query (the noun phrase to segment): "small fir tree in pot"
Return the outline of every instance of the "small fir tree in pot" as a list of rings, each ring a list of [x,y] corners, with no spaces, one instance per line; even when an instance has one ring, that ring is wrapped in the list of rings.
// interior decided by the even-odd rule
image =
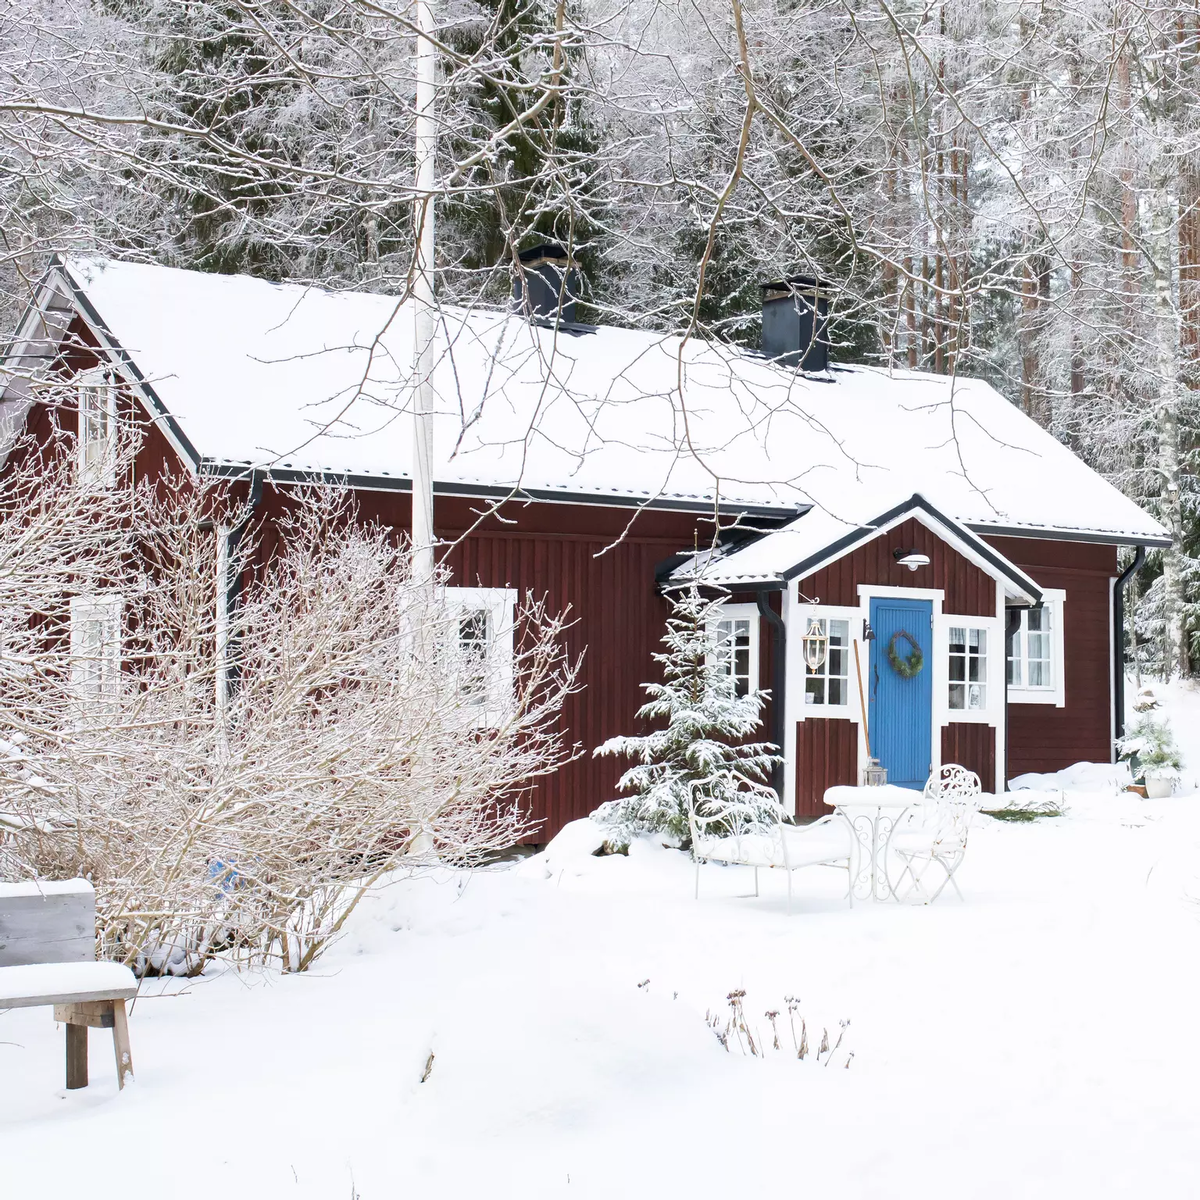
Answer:
[[[1152,799],[1171,794],[1183,764],[1168,722],[1164,719],[1158,719],[1148,711],[1143,713],[1128,732],[1116,742],[1121,758],[1129,761],[1135,780],[1140,780],[1146,785],[1147,793]]]
[[[663,682],[642,685],[650,698],[638,711],[638,718],[666,724],[645,736],[615,736],[596,749],[595,755],[623,756],[636,761],[619,780],[619,789],[629,795],[602,805],[593,816],[616,830],[613,842],[619,844],[641,833],[665,833],[686,849],[690,844],[689,803],[694,803],[699,816],[718,812],[742,823],[776,824],[783,816],[779,800],[769,782],[773,766],[782,760],[772,743],[744,741],[759,728],[767,692],[757,688],[739,696],[714,633],[724,595],[706,597],[695,582],[668,598],[672,607],[661,651],[653,656],[663,669]]]

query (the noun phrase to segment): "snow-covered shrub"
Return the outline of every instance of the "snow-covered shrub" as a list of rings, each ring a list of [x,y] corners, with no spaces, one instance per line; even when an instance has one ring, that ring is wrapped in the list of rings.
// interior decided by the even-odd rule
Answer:
[[[654,656],[663,669],[663,682],[642,685],[650,698],[638,711],[638,718],[662,724],[646,736],[615,736],[596,749],[595,755],[619,755],[636,761],[620,778],[618,789],[631,794],[600,806],[592,818],[613,827],[616,842],[644,833],[664,833],[683,847],[690,845],[689,805],[695,804],[697,814],[714,817],[718,812],[741,825],[754,822],[774,825],[783,816],[777,795],[768,783],[773,765],[780,761],[775,745],[744,740],[758,729],[767,693],[757,688],[740,697],[722,663],[713,632],[723,597],[706,597],[695,582],[669,598],[671,609],[661,651]]]
[[[1122,759],[1129,760],[1135,779],[1177,779],[1183,764],[1168,721],[1145,712],[1116,744]]]
[[[0,762],[0,812],[7,813],[3,863],[15,877],[89,877],[96,889],[100,953],[144,972],[196,973],[218,950],[303,970],[316,959],[368,888],[389,873],[438,861],[470,866],[517,842],[530,828],[521,790],[562,761],[559,711],[576,673],[561,647],[561,623],[530,599],[517,607],[511,686],[485,694],[506,697],[481,723],[476,704],[457,686],[457,621],[441,590],[412,580],[405,543],[392,530],[359,523],[347,494],[315,488],[287,491],[278,500],[288,511],[277,545],[256,548],[252,529],[240,542],[246,581],[238,605],[226,612],[224,583],[215,568],[217,540],[248,513],[225,497],[175,481],[127,496],[123,554],[108,563],[107,589],[122,596],[114,669],[90,679],[102,685],[83,703],[79,689],[91,669],[72,644],[68,615],[73,579],[34,592],[38,606],[10,612],[12,630],[24,636],[26,670],[0,673],[0,738],[17,749]],[[41,492],[40,504],[59,505],[62,499]],[[26,568],[10,554],[10,570]]]

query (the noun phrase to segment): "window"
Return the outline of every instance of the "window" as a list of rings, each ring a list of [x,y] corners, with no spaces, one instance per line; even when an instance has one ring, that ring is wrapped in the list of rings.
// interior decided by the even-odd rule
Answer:
[[[850,624],[848,620],[826,619],[814,619],[822,635],[829,639],[824,663],[815,670],[805,664],[805,705],[843,706],[849,703]],[[808,629],[809,623],[806,619],[799,627],[803,633]]]
[[[949,632],[949,709],[954,710],[980,710],[987,707],[987,630],[951,625]]]
[[[513,679],[515,590],[499,588],[447,588],[445,595],[449,621],[449,669],[459,699],[477,728],[498,724],[512,699]]]
[[[714,646],[714,660],[717,666],[733,680],[735,691],[738,696],[745,696],[759,687],[758,662],[758,639],[760,615],[755,605],[730,604],[722,606],[721,615],[711,626],[710,636]]]
[[[1022,611],[1020,627],[1014,635],[1008,663],[1008,683],[1014,687],[1040,688],[1053,688],[1053,669],[1050,638],[1051,624],[1051,612],[1043,607]]]
[[[1063,704],[1063,604],[1066,594],[1061,591],[1046,591],[1042,608],[1021,610],[1019,624],[1010,641],[1007,662],[1007,679],[1011,698],[1019,702]]]
[[[78,392],[78,414],[79,420],[78,449],[80,478],[84,485],[94,490],[106,490],[114,487],[118,447],[117,436],[117,392],[114,382],[108,373],[97,370],[81,374]]]
[[[100,706],[116,701],[120,691],[122,598],[118,595],[108,596],[80,596],[72,599],[70,613],[71,686],[75,697],[89,707]]]
[[[457,636],[459,660],[458,690],[460,695],[471,704],[486,704],[488,696],[488,682],[489,648],[492,642],[492,615],[487,609],[473,609],[457,617]]]

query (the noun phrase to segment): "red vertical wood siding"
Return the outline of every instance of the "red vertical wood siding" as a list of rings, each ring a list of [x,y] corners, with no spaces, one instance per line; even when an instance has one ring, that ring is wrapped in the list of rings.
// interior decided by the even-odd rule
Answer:
[[[809,718],[797,723],[796,752],[796,816],[801,817],[816,817],[830,811],[823,803],[824,790],[834,785],[855,785],[858,781],[858,732],[856,723],[844,718]]]
[[[869,585],[940,589],[945,592],[943,611],[953,615],[996,616],[996,582],[913,517],[799,582],[803,594],[824,605],[858,606],[858,585]],[[915,549],[929,556],[931,565],[912,571],[899,565],[892,554],[896,548]]]
[[[1008,707],[1008,733],[1007,778],[1024,773],[1056,771],[1080,761],[1107,762],[1111,760],[1111,581],[1118,573],[1116,547],[1043,539],[988,537],[997,550],[1025,570],[1043,587],[1065,590],[1064,617],[1065,705],[1010,703]]]
[[[462,586],[507,587],[545,599],[550,613],[568,612],[574,623],[564,636],[569,654],[583,657],[579,691],[567,699],[560,722],[565,745],[581,747],[580,757],[534,785],[529,801],[534,818],[542,823],[533,840],[544,841],[569,821],[581,817],[616,795],[616,782],[629,764],[622,760],[591,757],[594,748],[613,735],[644,733],[649,727],[634,716],[646,698],[642,684],[662,677],[653,656],[660,646],[669,607],[655,589],[655,567],[665,559],[711,537],[711,522],[692,514],[644,511],[625,535],[631,514],[628,509],[543,503],[507,503],[502,517],[478,515],[488,502],[439,496],[434,505],[437,537],[452,546],[445,560],[455,582]],[[408,494],[362,491],[357,493],[362,518],[406,530],[411,519]],[[262,514],[270,519],[287,501],[268,485],[263,495]],[[763,686],[769,686],[769,640],[764,630],[762,653]]]
[[[566,637],[572,652],[585,651],[580,693],[569,700],[562,718],[567,743],[581,743],[585,755],[535,787],[531,804],[546,837],[612,796],[622,763],[591,758],[591,750],[612,734],[639,731],[633,715],[643,700],[642,683],[660,676],[652,657],[659,646],[668,607],[654,589],[654,567],[664,558],[711,536],[711,522],[690,514],[643,512],[623,538],[630,510],[563,503],[505,504],[506,524],[491,516],[475,523],[484,502],[439,496],[435,510],[439,536],[448,541],[463,538],[448,560],[456,581],[464,585],[505,586],[547,597],[551,611],[570,609],[577,622]],[[1044,586],[1065,589],[1066,706],[1009,704],[1007,774],[1057,770],[1077,761],[1110,759],[1111,700],[1109,592],[1117,567],[1115,546],[991,536],[987,540]],[[825,604],[857,606],[859,584],[942,589],[946,614],[995,616],[996,586],[993,580],[913,518],[799,582],[802,593]],[[796,789],[798,815],[819,815],[825,788],[857,780],[857,730],[850,720],[813,718],[798,723]],[[943,759],[972,767],[992,786],[995,756],[995,733],[987,726],[952,725],[943,730]],[[151,423],[134,468],[139,479],[178,474],[181,467],[161,430]],[[411,504],[405,493],[358,492],[363,517],[407,529]],[[29,432],[48,440],[56,426],[73,432],[76,415],[67,407],[54,412],[37,405],[29,417]],[[760,623],[760,681],[770,688],[773,629]],[[897,565],[892,552],[898,546],[928,554],[931,564],[913,573]],[[88,351],[79,347],[68,356],[73,370],[89,366]],[[269,486],[263,501],[264,516],[283,505]],[[71,331],[78,344],[90,340],[78,321]],[[769,735],[771,712],[764,713],[763,735]]]
[[[995,790],[996,772],[996,730],[989,725],[970,723],[952,723],[942,727],[941,746],[941,759],[943,764],[958,764],[978,774],[984,791],[991,792]]]

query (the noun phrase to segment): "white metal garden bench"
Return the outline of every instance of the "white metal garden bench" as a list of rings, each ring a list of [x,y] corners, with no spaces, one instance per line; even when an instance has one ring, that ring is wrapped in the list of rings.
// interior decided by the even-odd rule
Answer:
[[[903,863],[903,869],[892,887],[895,897],[902,901],[918,893],[925,894],[923,880],[935,864],[944,875],[936,889],[925,897],[925,903],[933,903],[949,883],[962,900],[963,896],[954,876],[965,857],[969,827],[981,801],[981,782],[976,774],[957,764],[945,764],[932,774],[924,789],[923,802],[912,810],[910,824],[896,829],[889,839],[889,851]]]
[[[136,995],[137,983],[132,971],[119,964],[95,961],[95,893],[84,879],[65,881],[0,884],[0,1009],[46,1005],[54,1007],[54,1019],[66,1027],[66,1087],[71,1090],[88,1086],[87,1044],[88,1028],[112,1029],[119,1089],[133,1076],[125,1001]]]
[[[847,870],[849,903],[853,906],[852,889],[849,885],[854,851],[852,831],[844,818],[830,814],[811,824],[799,826],[779,822],[771,824],[750,821],[725,806],[714,805],[701,815],[693,803],[689,805],[689,825],[692,841],[692,852],[696,867],[695,898],[699,898],[700,867],[703,862],[750,866],[754,869],[755,897],[759,895],[759,869],[784,869],[787,880],[787,914],[792,915],[792,872],[810,866],[828,866]]]

